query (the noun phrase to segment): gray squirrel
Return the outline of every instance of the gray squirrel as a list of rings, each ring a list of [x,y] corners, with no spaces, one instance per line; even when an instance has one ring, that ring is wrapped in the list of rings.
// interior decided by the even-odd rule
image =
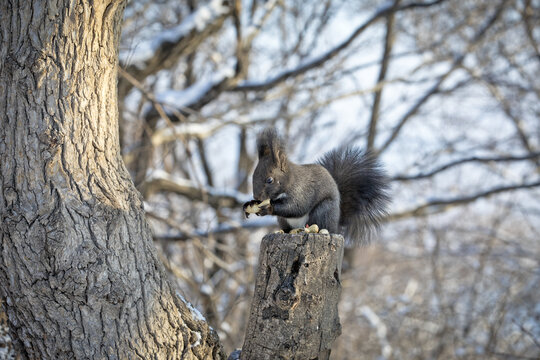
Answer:
[[[326,153],[317,164],[296,165],[288,159],[283,141],[274,128],[267,128],[258,135],[257,142],[258,156],[259,160],[253,175],[253,191],[254,199],[244,204],[244,211],[247,218],[251,212],[259,216],[276,215],[281,229],[285,232],[315,224],[321,229],[326,229],[331,233],[343,233],[348,242],[354,244],[363,244],[369,242],[374,232],[378,229],[389,202],[389,181],[380,164],[372,154],[363,151],[356,147],[339,148]]]

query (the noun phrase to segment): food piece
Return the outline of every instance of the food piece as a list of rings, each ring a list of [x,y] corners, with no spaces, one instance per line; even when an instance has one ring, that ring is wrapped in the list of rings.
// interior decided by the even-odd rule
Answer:
[[[257,214],[261,209],[262,208],[269,205],[270,203],[270,199],[267,199],[263,201],[258,203],[254,203],[247,206],[246,206],[244,211],[249,214]]]
[[[290,234],[310,233],[317,233],[319,232],[319,228],[318,225],[314,224],[310,226],[307,225],[303,228],[296,228],[289,231]]]
[[[289,234],[296,234],[305,233],[306,231],[306,229],[304,228],[296,228],[291,230],[290,229]]]

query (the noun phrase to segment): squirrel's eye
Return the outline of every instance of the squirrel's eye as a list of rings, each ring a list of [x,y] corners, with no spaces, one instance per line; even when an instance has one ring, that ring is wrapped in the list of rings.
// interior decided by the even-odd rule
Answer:
[[[274,179],[272,177],[268,177],[266,180],[266,183],[270,184],[273,183]]]

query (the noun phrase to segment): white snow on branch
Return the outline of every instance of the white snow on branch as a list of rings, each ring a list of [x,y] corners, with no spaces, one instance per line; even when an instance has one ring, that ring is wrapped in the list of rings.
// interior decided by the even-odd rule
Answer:
[[[176,294],[181,300],[183,302],[184,302],[192,314],[194,318],[200,321],[206,322],[206,320],[205,318],[198,309],[197,309],[188,301],[177,291]]]
[[[179,109],[184,108],[199,101],[211,88],[226,79],[234,76],[234,69],[231,67],[224,67],[215,73],[208,79],[199,81],[187,88],[182,90],[170,90],[162,92],[156,95],[156,101],[165,105],[169,105]]]
[[[201,334],[200,332],[194,331],[193,333],[195,336],[196,340],[192,345],[191,343],[190,347],[195,347],[200,345],[201,343]]]
[[[151,39],[146,40],[139,43],[132,49],[120,52],[119,58],[122,63],[129,63],[137,65],[142,65],[145,61],[149,60],[164,43],[175,43],[193,31],[202,31],[218,17],[228,12],[229,8],[224,5],[224,0],[213,0],[206,5],[202,6],[188,16],[178,25],[163,31]]]
[[[196,187],[196,185],[193,181],[175,176],[167,172],[162,169],[148,169],[146,173],[146,177],[145,181],[150,182],[154,180],[160,180],[162,179],[170,181],[184,187]]]
[[[230,125],[245,125],[251,122],[251,120],[242,117],[238,119],[230,121],[225,121],[214,119],[210,119],[202,123],[198,122],[181,123],[173,126],[168,126],[155,131],[152,135],[151,141],[154,146],[156,146],[179,139],[183,137],[189,137],[191,138],[196,137],[200,139],[205,139],[211,136],[224,127]]]
[[[165,112],[169,115],[174,115],[174,111],[188,110],[192,106],[204,98],[204,96],[208,94],[212,88],[227,79],[233,77],[235,73],[233,68],[229,66],[225,66],[213,74],[207,79],[201,80],[197,82],[185,89],[179,90],[167,90],[156,94],[155,99],[156,102],[164,106]],[[142,110],[142,115],[145,116],[150,112],[154,105],[147,103]]]
[[[154,146],[157,146],[177,139],[181,136],[194,137],[204,139],[212,135],[217,130],[222,127],[222,122],[210,119],[209,121],[202,123],[181,123],[171,127],[171,126],[155,131],[152,135],[151,141]]]

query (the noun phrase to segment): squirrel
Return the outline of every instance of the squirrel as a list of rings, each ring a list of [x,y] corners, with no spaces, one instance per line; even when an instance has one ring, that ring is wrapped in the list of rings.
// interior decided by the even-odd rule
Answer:
[[[284,143],[274,128],[267,128],[259,134],[257,140],[258,162],[253,175],[253,199],[242,206],[247,218],[251,212],[259,216],[272,215],[278,216],[278,222],[282,232],[296,232],[310,225],[315,224],[331,233],[343,233],[349,244],[368,244],[372,236],[380,226],[381,219],[385,216],[390,199],[388,194],[389,180],[375,156],[356,147],[344,147],[335,149],[327,153],[315,164],[298,165],[288,159]]]

